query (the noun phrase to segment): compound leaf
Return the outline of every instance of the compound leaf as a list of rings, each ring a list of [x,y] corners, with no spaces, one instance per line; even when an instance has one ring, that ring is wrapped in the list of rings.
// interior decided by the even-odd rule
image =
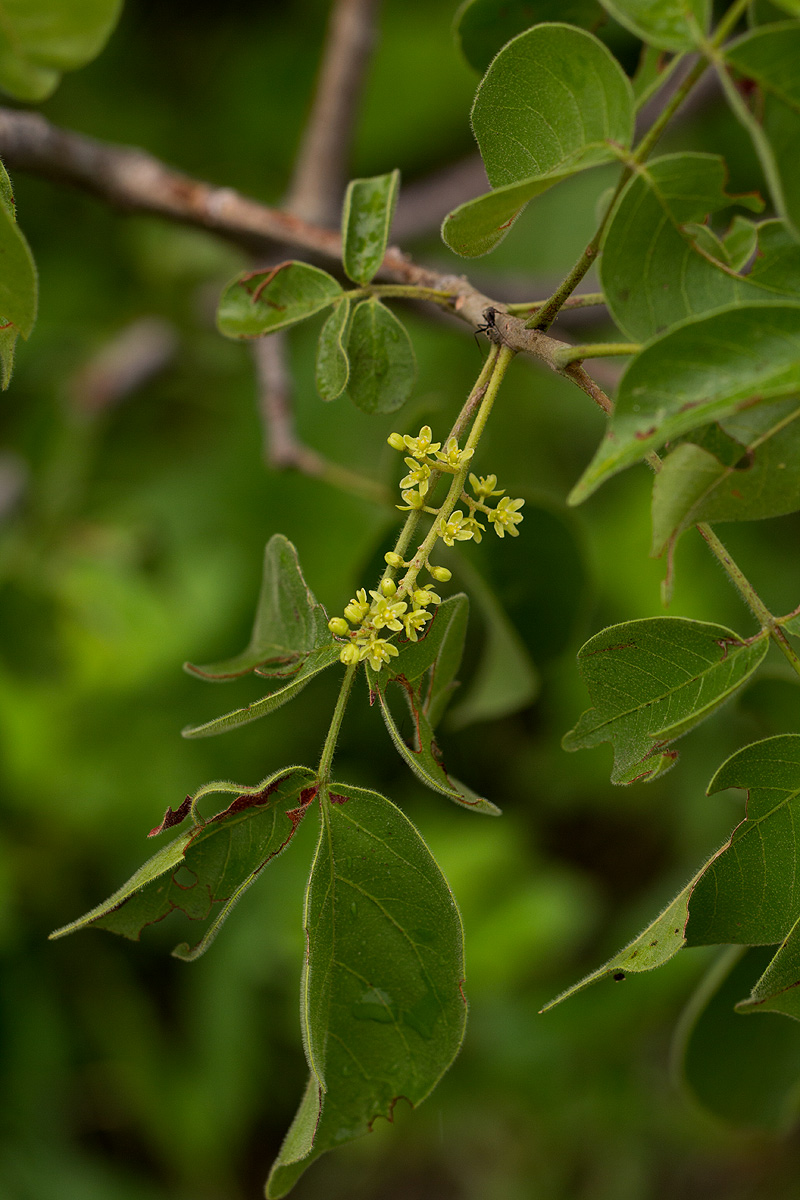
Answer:
[[[413,1107],[425,1099],[452,1062],[462,1042],[466,1018],[464,993],[463,934],[460,916],[448,884],[415,827],[393,803],[377,793],[334,782],[323,799],[322,827],[307,889],[304,919],[307,949],[301,992],[301,1012],[310,1080],[297,1115],[269,1176],[266,1195],[273,1198],[284,1196],[312,1161],[325,1151],[368,1132],[378,1117],[389,1119],[401,1098]]]
[[[678,753],[665,747],[704,720],[748,680],[767,652],[769,641],[765,633],[748,642],[723,626],[679,618],[655,617],[611,626],[590,639],[579,652],[578,663],[594,705],[583,714],[575,728],[564,737],[563,746],[568,751],[589,748],[611,740],[615,749],[611,782],[621,784],[653,779],[673,765]]]
[[[354,282],[364,285],[370,282],[383,261],[398,195],[400,172],[396,170],[388,174],[351,181],[346,192],[342,217],[343,263],[345,272]]]
[[[220,681],[236,678],[260,667],[264,674],[287,676],[297,672],[305,655],[331,643],[325,612],[305,582],[295,546],[281,534],[275,534],[265,547],[261,588],[250,643],[241,654],[213,664],[197,666],[186,662],[184,669],[205,679]]]
[[[755,408],[719,423],[718,429],[731,440],[728,457],[719,457],[710,446],[689,440],[676,447],[663,461],[661,471],[654,477],[652,510],[653,526],[653,554],[658,555],[695,523],[761,519],[797,511],[800,507],[800,403],[793,399]]]
[[[797,832],[800,813],[800,734],[783,734],[741,748],[720,767],[708,787],[709,796],[730,787],[748,790],[746,817],[734,830],[728,844],[715,856],[696,887],[690,903],[687,942],[691,945],[728,943],[755,945],[780,943],[786,938],[800,915],[800,889],[796,884],[800,859]]]
[[[473,128],[493,191],[458,207],[446,218],[441,231],[445,242],[456,252],[468,258],[486,253],[500,242],[529,200],[568,176],[616,158],[620,147],[629,148],[633,134],[634,102],[630,83],[613,55],[594,36],[573,26],[553,23],[539,25],[513,39],[498,54],[478,88],[472,112]]]
[[[185,944],[173,951],[179,958],[195,958],[207,948],[232,907],[264,867],[287,846],[316,791],[313,771],[292,766],[241,792],[223,812],[179,835],[144,864],[114,895],[84,916],[49,935],[55,939],[92,925],[138,941],[143,928],[180,909],[192,920],[206,920],[218,904],[222,906],[200,943],[192,950]],[[229,784],[217,789],[206,787],[203,792],[232,790]]]
[[[332,276],[320,269],[299,261],[287,261],[273,268],[248,272],[240,276],[225,288],[219,302],[217,321],[219,331],[230,338],[251,338],[269,334],[302,321],[329,307],[342,295],[342,288]]]
[[[615,208],[603,245],[600,269],[603,290],[614,320],[631,340],[646,341],[687,317],[731,304],[774,300],[784,289],[771,287],[769,274],[741,279],[730,266],[713,255],[725,256],[725,246],[708,244],[710,232],[704,224],[698,229],[695,224],[736,202],[759,210],[763,205],[759,198],[729,196],[724,189],[727,173],[723,159],[714,155],[694,153],[665,156],[642,166],[625,188]],[[800,296],[800,272],[790,281],[784,274],[785,292],[794,297]]]
[[[369,414],[394,412],[404,404],[411,394],[416,375],[416,365],[414,353],[407,331],[401,322],[376,297],[371,297],[355,307],[349,331],[346,350],[351,364],[346,392],[357,407]]]
[[[122,0],[22,0],[0,0],[0,88],[20,100],[34,103],[43,100],[55,90],[63,72],[82,67],[100,53],[117,22],[122,8]]]
[[[568,499],[571,504],[581,503],[606,479],[661,446],[702,425],[745,410],[764,401],[777,400],[800,391],[800,304],[776,303],[722,309],[712,314],[687,320],[652,342],[630,363],[622,379],[610,426],[594,457]]]
[[[350,371],[350,365],[346,350],[347,328],[350,312],[350,300],[344,297],[335,304],[321,331],[317,348],[315,372],[315,380],[318,393],[323,400],[332,401],[339,397],[346,388]]]
[[[647,43],[661,49],[683,52],[695,49],[698,41],[697,33],[703,34],[708,31],[711,14],[711,0],[600,0],[609,14]]]

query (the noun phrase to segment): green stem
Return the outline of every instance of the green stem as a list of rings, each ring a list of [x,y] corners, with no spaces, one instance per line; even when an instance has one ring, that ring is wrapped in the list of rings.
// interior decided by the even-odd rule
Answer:
[[[414,300],[428,300],[448,306],[453,299],[454,293],[450,291],[415,285],[389,284],[367,286],[351,290],[344,294],[351,300],[357,300],[371,296],[390,298],[406,298]]]
[[[731,556],[725,547],[707,523],[700,523],[696,527],[714,555],[723,567],[726,573],[761,625],[762,630],[767,631],[772,639],[790,663],[795,672],[800,676],[800,658],[790,643],[784,631]]]
[[[577,309],[605,305],[605,295],[601,292],[585,293],[570,296],[562,306],[566,309]],[[505,306],[507,312],[511,315],[521,316],[530,315],[534,312],[540,310],[547,301],[541,300],[532,302],[518,303],[510,303]]]
[[[557,352],[554,357],[558,366],[562,368],[573,362],[589,358],[635,355],[642,349],[641,344],[635,343],[598,343],[573,346]]]
[[[347,666],[342,682],[339,695],[322,751],[317,772],[317,779],[320,785],[325,785],[329,782],[331,766],[344,714],[354,680],[358,664]]]
[[[419,547],[397,593],[399,597],[412,591],[418,575],[425,565],[440,535],[439,530],[440,523],[447,521],[458,503],[472,460],[472,454],[453,477],[447,495],[429,532]],[[480,440],[501,383],[516,352],[504,346],[498,348],[493,360],[493,368],[464,450],[475,450]]]

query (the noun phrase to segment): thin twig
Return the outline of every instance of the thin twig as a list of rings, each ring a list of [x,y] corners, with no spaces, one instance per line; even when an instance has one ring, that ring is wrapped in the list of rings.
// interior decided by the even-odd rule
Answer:
[[[336,226],[346,180],[354,126],[366,72],[375,40],[374,19],[380,0],[334,0],[313,104],[304,130],[286,203],[287,210],[304,220],[331,227]]]

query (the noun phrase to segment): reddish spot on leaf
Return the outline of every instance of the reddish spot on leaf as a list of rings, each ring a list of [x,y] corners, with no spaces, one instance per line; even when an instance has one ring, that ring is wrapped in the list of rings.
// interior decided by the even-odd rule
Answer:
[[[331,792],[329,795],[330,802],[333,804],[343,804],[347,803],[349,798],[341,794]]]
[[[192,801],[192,796],[187,796],[177,809],[168,808],[161,823],[157,826],[150,830],[147,836],[150,838],[158,835],[168,829],[180,824],[186,817],[191,807]]]
[[[636,432],[635,437],[638,440],[645,440],[655,434],[657,427],[653,426],[646,430]]]
[[[228,808],[210,819],[214,822],[222,821],[250,808],[266,804],[269,798],[283,780],[277,779],[260,792],[240,795],[230,804]]]

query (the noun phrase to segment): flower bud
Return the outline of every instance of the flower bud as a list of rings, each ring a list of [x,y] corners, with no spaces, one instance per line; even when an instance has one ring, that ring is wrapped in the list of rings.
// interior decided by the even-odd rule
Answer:
[[[390,598],[396,594],[397,590],[397,584],[392,580],[387,578],[382,580],[380,584],[380,590],[383,595]]]
[[[342,648],[339,657],[341,662],[347,665],[354,665],[360,661],[360,651],[358,647],[352,643],[349,643]]]
[[[404,440],[401,434],[394,432],[389,435],[387,439],[389,445],[396,450],[403,451],[406,449]]]
[[[339,637],[346,636],[349,631],[349,627],[347,622],[344,618],[338,617],[334,617],[329,620],[328,627],[332,634]]]
[[[444,566],[436,566],[434,567],[429,567],[430,574],[439,582],[444,583],[449,581],[452,577],[452,572]]]
[[[396,568],[402,568],[405,564],[401,556],[394,552],[390,552],[385,553],[384,560],[389,566]]]

